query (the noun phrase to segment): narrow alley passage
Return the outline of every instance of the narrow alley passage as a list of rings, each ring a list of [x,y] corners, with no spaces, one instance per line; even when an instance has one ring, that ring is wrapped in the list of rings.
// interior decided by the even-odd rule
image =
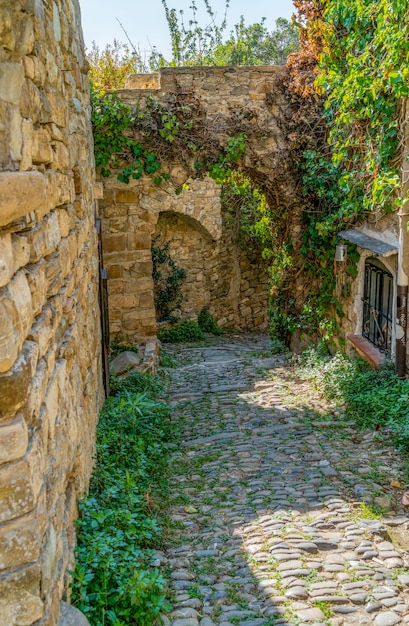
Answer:
[[[321,624],[373,624],[380,626],[409,623],[408,519],[400,504],[399,457],[376,432],[356,431],[340,410],[330,406],[310,390],[307,383],[298,380],[286,356],[270,356],[267,336],[218,338],[213,345],[165,348],[179,362],[178,368],[169,370],[173,420],[181,427],[181,445],[173,457],[172,503],[171,514],[177,540],[171,542],[162,559],[168,569],[173,591],[173,611],[163,618],[166,625],[177,626],[241,626]]]

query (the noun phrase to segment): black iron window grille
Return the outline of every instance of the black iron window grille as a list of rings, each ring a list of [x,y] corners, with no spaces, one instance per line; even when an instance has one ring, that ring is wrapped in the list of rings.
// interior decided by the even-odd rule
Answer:
[[[377,259],[368,259],[365,265],[365,275],[363,305],[363,336],[365,337],[382,351],[390,353],[392,338],[393,287],[393,277]]]

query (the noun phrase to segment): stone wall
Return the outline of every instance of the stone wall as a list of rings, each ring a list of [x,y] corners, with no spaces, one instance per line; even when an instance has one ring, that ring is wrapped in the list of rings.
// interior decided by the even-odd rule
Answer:
[[[207,305],[221,326],[251,329],[267,327],[268,280],[265,266],[258,251],[245,251],[235,242],[232,228],[222,210],[220,202],[220,188],[210,179],[192,180],[182,160],[176,155],[173,160],[161,161],[162,170],[171,178],[158,187],[147,177],[124,184],[117,180],[117,172],[104,181],[104,198],[102,206],[104,258],[107,266],[111,329],[114,336],[141,343],[156,334],[156,320],[153,293],[151,246],[155,236],[161,241],[169,240],[174,261],[187,270],[182,313],[193,318]],[[200,121],[206,124],[207,137],[223,145],[234,132],[234,120],[241,115],[248,130],[248,140],[242,167],[274,188],[278,162],[285,181],[280,181],[280,196],[277,201],[290,209],[295,197],[294,177],[284,175],[288,166],[288,150],[284,119],[291,106],[279,85],[280,68],[269,67],[164,68],[155,80],[146,75],[129,77],[126,89],[118,92],[119,97],[129,105],[143,108],[147,97],[166,103],[176,94],[184,93],[200,104]],[[174,191],[185,183],[185,188],[178,196]]]
[[[223,236],[216,242],[203,232],[187,221],[185,217],[173,212],[162,212],[159,217],[154,240],[155,245],[161,246],[168,244],[171,257],[176,261],[178,268],[185,269],[186,277],[182,284],[181,291],[182,298],[179,313],[182,318],[194,318],[206,307],[222,328],[267,329],[268,293],[268,275],[266,265],[262,259],[259,250],[251,252],[243,249],[235,242],[233,229],[227,212],[223,212]]]
[[[100,350],[101,339],[98,298],[98,257],[94,217],[92,140],[89,117],[89,91],[77,0],[15,0],[0,4],[0,427],[0,623],[9,626],[57,624],[60,601],[65,592],[67,569],[72,565],[75,536],[73,522],[77,513],[77,499],[87,486],[92,466],[96,419],[103,397]]]

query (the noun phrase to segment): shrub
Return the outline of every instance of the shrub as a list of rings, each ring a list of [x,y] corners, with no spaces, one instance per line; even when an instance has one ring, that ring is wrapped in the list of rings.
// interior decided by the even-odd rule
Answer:
[[[158,336],[161,341],[165,343],[188,343],[203,340],[204,338],[204,333],[197,323],[192,320],[185,320],[165,330],[158,332]]]
[[[148,626],[155,624],[160,613],[165,607],[166,582],[158,569],[153,566],[154,555],[151,549],[159,544],[161,536],[161,518],[154,504],[155,497],[167,490],[168,443],[172,437],[168,407],[154,400],[153,393],[158,388],[155,380],[134,372],[129,378],[113,385],[114,396],[107,399],[98,424],[96,465],[89,492],[79,503],[80,517],[77,523],[78,541],[76,552],[77,562],[72,581],[72,601],[87,617],[93,626],[122,626],[141,624]]]
[[[208,309],[204,308],[200,313],[198,317],[198,324],[201,329],[206,332],[216,335],[221,335],[223,331],[221,329],[218,325],[216,321],[210,313]]]
[[[341,353],[337,353],[333,358],[326,356],[322,348],[308,350],[302,355],[300,371],[303,377],[313,382],[316,388],[329,398],[344,404],[347,416],[355,420],[358,426],[363,428],[374,427],[372,428],[386,427],[390,431],[394,444],[402,451],[409,452],[409,381],[397,378],[391,366],[386,365],[377,369],[372,369],[362,360],[351,360]]]

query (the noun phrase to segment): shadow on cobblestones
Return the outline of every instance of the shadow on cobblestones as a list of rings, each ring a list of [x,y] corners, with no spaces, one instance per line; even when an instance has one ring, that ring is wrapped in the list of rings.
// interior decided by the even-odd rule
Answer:
[[[241,626],[321,624],[371,624],[385,626],[409,622],[407,554],[404,543],[409,521],[398,508],[397,494],[384,486],[393,478],[399,485],[399,462],[393,449],[378,441],[375,432],[359,432],[343,419],[342,411],[323,402],[293,375],[286,356],[270,356],[268,337],[240,337],[220,339],[213,345],[169,349],[182,365],[171,372],[170,395],[174,420],[182,430],[182,446],[173,456],[171,506],[172,540],[163,557],[171,583],[173,612],[162,619],[173,626]]]

